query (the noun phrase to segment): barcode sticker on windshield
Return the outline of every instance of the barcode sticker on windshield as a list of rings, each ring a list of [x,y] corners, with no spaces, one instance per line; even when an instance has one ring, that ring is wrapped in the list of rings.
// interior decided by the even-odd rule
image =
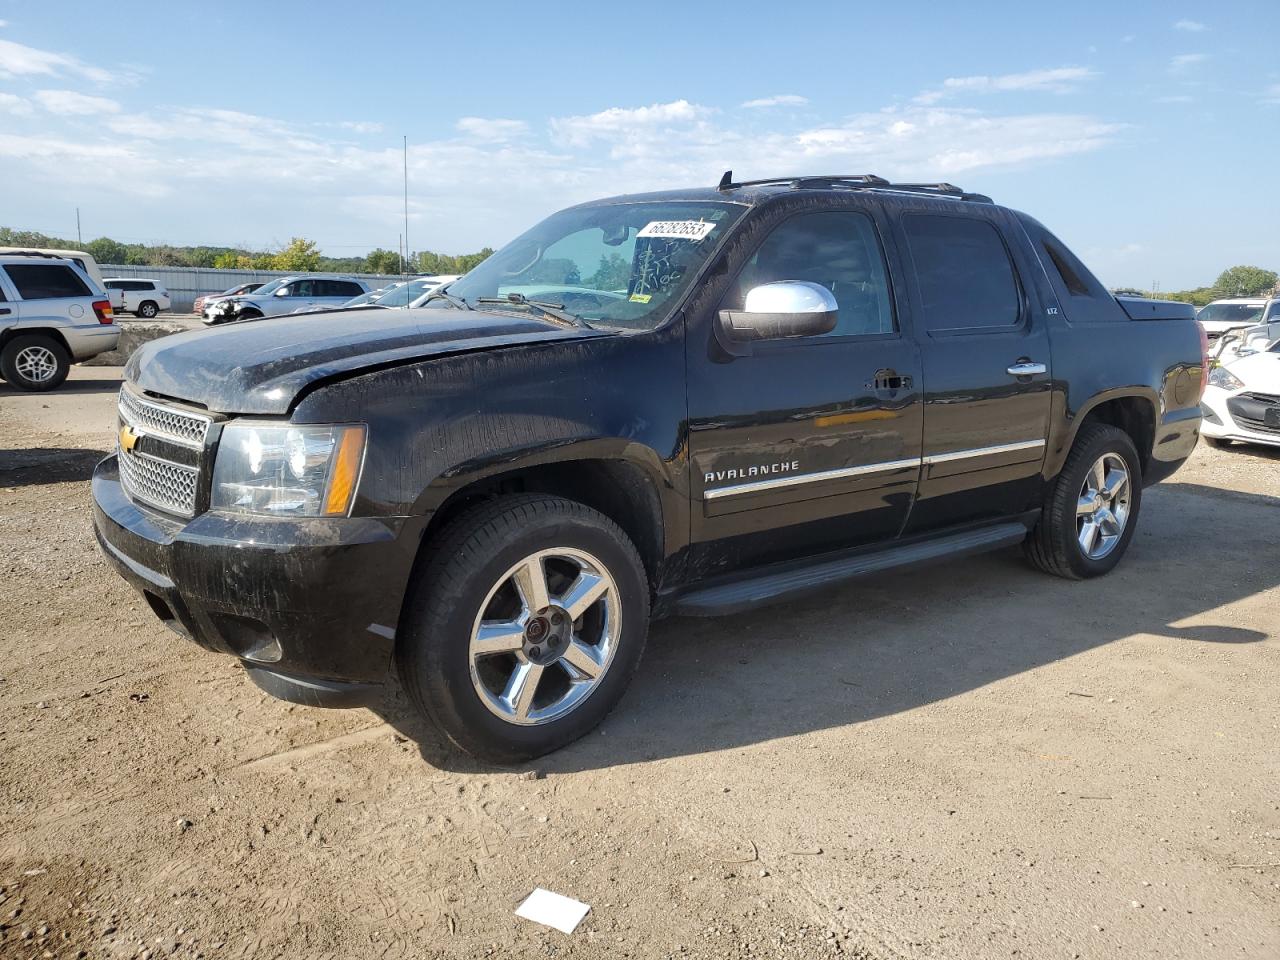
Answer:
[[[713,222],[687,220],[683,221],[654,221],[650,222],[638,232],[637,237],[644,238],[651,237],[655,238],[684,239],[694,241],[699,241],[705,238],[718,225]]]

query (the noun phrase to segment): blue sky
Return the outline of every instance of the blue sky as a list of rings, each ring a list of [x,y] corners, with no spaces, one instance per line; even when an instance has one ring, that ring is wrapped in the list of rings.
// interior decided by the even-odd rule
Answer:
[[[274,245],[306,235],[334,256],[396,246],[403,223],[401,135],[409,136],[411,246],[458,253],[504,242],[545,213],[590,197],[667,186],[711,184],[730,166],[740,176],[872,172],[895,178],[947,180],[1031,213],[1061,235],[1110,285],[1202,286],[1235,262],[1280,268],[1280,191],[1273,185],[1280,148],[1280,2],[1004,4],[911,5],[789,2],[365,4],[333,3],[46,3],[0,0],[0,224],[72,236],[79,205],[86,239],[102,235],[147,242]]]

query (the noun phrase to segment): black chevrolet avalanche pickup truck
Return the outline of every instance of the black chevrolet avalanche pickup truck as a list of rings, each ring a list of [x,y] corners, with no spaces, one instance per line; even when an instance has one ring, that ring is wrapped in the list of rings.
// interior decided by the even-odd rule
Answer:
[[[162,338],[132,356],[119,397],[119,447],[94,473],[95,529],[105,555],[165,624],[209,649],[238,657],[255,683],[281,698],[324,706],[368,703],[394,671],[423,715],[465,751],[510,763],[558,748],[591,730],[620,699],[638,665],[652,618],[736,613],[802,594],[840,590],[860,575],[1019,544],[1037,568],[1072,580],[1105,574],[1119,561],[1136,529],[1144,487],[1171,475],[1193,451],[1199,431],[1205,345],[1189,305],[1117,299],[1038,221],[947,184],[895,184],[869,174],[737,182],[727,173],[719,187],[625,196],[576,206],[548,217],[418,309],[291,316]]]

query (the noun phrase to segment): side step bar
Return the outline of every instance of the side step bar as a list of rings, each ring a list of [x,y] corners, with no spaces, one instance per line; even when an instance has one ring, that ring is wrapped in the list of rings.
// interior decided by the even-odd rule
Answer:
[[[812,593],[849,580],[902,567],[960,557],[1018,544],[1027,537],[1028,527],[1020,522],[1009,522],[924,541],[891,547],[871,553],[825,560],[799,567],[793,564],[776,565],[746,579],[697,589],[677,598],[674,613],[681,616],[708,617],[743,612],[808,593]]]

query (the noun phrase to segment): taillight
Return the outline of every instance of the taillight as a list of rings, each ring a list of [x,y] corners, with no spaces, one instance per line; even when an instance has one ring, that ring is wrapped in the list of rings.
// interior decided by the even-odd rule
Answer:
[[[1202,356],[1202,375],[1200,385],[1200,399],[1202,399],[1207,385],[1210,371],[1209,342],[1206,329],[1202,323],[1198,323]]]
[[[100,324],[111,324],[114,322],[113,311],[109,300],[93,301],[92,308]]]

